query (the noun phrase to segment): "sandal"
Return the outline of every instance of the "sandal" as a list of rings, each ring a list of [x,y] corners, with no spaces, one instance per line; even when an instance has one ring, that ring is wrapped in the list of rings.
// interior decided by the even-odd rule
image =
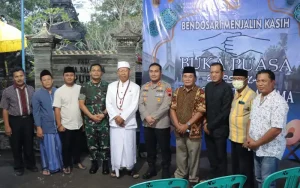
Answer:
[[[63,173],[67,175],[71,174],[71,172],[70,167],[66,167],[68,168],[63,168]]]
[[[110,174],[112,178],[116,178],[116,174],[115,171],[112,171]]]
[[[111,175],[112,178],[116,178],[119,179],[120,177],[120,172],[121,171],[117,172],[114,170],[113,170],[110,175]]]
[[[45,168],[42,172],[43,175],[45,176],[49,176],[50,175],[50,171],[46,169]]]
[[[78,163],[74,165],[74,168],[81,169],[81,170],[85,170],[86,168],[86,166],[82,165],[84,164]]]
[[[138,179],[139,178],[139,174],[134,170],[128,170],[128,175],[132,176],[134,179]]]

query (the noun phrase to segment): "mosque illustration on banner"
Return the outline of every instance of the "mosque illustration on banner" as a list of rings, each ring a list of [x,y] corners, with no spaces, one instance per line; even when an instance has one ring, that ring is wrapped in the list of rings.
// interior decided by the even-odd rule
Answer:
[[[156,63],[162,65],[162,79],[167,82],[169,83],[173,83],[175,80],[175,64],[172,59],[172,52],[171,43],[169,42],[167,43],[166,44],[166,49],[167,55],[166,53],[167,60],[165,64],[163,66],[162,64],[158,58],[156,58]],[[143,62],[143,81],[146,82],[150,80],[148,73],[148,69],[150,64],[153,63],[153,57],[149,54],[145,52],[143,52],[143,58],[142,56]]]

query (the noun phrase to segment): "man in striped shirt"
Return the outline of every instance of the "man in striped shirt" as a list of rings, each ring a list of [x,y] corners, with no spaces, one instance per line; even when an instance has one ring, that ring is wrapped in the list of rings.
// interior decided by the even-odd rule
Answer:
[[[235,69],[233,73],[233,79],[232,84],[236,90],[232,103],[230,115],[230,129],[229,138],[231,141],[232,155],[231,153],[232,163],[232,170],[233,174],[242,174],[248,177],[245,185],[246,188],[254,188],[254,173],[253,171],[254,167],[253,152],[243,147],[243,144],[246,140],[247,124],[249,120],[251,108],[252,100],[255,98],[256,94],[252,89],[248,87],[248,71],[241,69]]]
[[[0,107],[3,109],[3,117],[5,128],[5,132],[7,136],[9,136],[10,141],[13,154],[14,162],[14,166],[15,174],[19,176],[23,175],[24,171],[24,166],[23,161],[25,162],[26,168],[31,171],[36,172],[38,171],[37,166],[36,168],[35,158],[33,150],[34,124],[32,114],[31,98],[32,98],[34,92],[34,88],[28,85],[26,85],[24,81],[25,77],[24,70],[20,68],[13,69],[13,76],[14,84],[3,91]],[[23,159],[23,154],[24,156],[24,160]]]

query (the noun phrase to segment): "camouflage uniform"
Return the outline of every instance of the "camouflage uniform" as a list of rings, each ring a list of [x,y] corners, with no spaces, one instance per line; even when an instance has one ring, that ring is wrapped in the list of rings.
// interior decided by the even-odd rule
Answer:
[[[102,161],[109,160],[110,147],[109,138],[109,122],[107,116],[98,123],[95,122],[85,115],[84,116],[84,120],[85,130],[87,138],[87,144],[89,149],[90,155],[91,160],[96,160],[100,158]],[[99,84],[95,84],[90,81],[82,85],[80,92],[79,100],[85,100],[85,104],[91,114],[101,114],[105,111],[106,107],[105,103],[106,101],[106,96],[108,85],[108,83],[102,80]]]

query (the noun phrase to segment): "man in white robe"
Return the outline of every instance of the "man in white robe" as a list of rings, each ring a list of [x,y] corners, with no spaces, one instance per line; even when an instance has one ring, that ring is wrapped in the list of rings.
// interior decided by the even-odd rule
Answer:
[[[136,116],[136,112],[138,108],[138,104],[140,88],[138,85],[129,80],[130,70],[130,66],[128,62],[122,61],[118,63],[118,74],[119,80],[109,84],[107,92],[106,101],[106,108],[109,115],[110,133],[111,160],[112,168],[112,172],[110,176],[119,178],[120,176],[119,170],[122,168],[126,168],[129,174],[134,178],[138,178],[140,176],[134,171],[134,166],[136,162],[136,131],[137,127]]]

